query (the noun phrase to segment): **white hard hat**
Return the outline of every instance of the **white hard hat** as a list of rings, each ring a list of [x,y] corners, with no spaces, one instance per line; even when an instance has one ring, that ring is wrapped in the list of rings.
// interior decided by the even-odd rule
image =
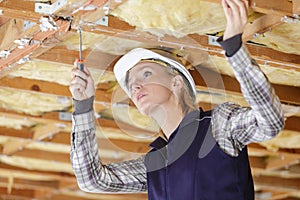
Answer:
[[[142,60],[149,59],[157,59],[163,61],[168,64],[169,64],[180,72],[187,79],[194,94],[196,97],[196,90],[194,81],[191,75],[188,71],[183,65],[178,62],[166,57],[152,51],[142,48],[135,48],[127,53],[118,60],[114,67],[114,73],[117,80],[122,89],[126,92],[126,93],[130,98],[130,93],[126,85],[125,80],[126,75],[127,71],[134,67],[136,64]]]

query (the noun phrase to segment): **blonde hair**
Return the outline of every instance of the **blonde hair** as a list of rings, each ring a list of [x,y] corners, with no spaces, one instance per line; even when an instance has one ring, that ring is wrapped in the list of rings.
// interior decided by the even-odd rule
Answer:
[[[163,67],[167,73],[168,73],[174,77],[179,74],[182,78],[184,83],[182,88],[181,89],[180,93],[180,97],[179,99],[183,114],[186,114],[192,111],[197,110],[199,109],[197,104],[196,102],[196,98],[190,85],[189,82],[185,76],[180,73],[175,72],[173,72],[178,70],[171,68],[173,69]]]

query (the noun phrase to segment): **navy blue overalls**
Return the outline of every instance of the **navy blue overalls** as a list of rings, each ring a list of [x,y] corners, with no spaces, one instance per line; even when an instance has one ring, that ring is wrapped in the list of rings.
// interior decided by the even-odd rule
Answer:
[[[210,124],[211,120],[211,111],[203,112],[201,109],[200,112],[194,111],[186,115],[177,129],[172,134],[168,142],[160,137],[151,143],[152,150],[148,152],[145,159],[145,163],[147,170],[148,194],[149,200],[254,200],[254,194],[253,183],[246,146],[237,157],[228,156],[216,143],[212,135]]]

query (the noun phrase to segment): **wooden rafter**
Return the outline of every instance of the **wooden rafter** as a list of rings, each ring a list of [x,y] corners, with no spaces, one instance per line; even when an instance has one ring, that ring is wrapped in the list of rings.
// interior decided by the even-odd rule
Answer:
[[[250,0],[249,3],[250,8],[257,12],[268,14],[284,16],[286,15],[291,16],[293,15],[293,2],[285,0],[275,0],[271,1],[257,0]],[[221,3],[221,0],[203,0],[201,1],[206,1],[216,3]]]
[[[110,11],[114,9],[126,1],[126,0],[115,1],[109,0],[97,0],[93,1],[91,0],[87,2],[86,6],[91,5],[96,5],[95,9],[91,11],[88,11],[80,10],[80,12],[75,13],[73,21],[73,27],[78,27],[80,26],[82,22],[96,22],[98,21],[105,16],[107,16],[110,12]]]
[[[10,20],[0,27],[0,50],[7,50],[14,44],[14,40],[19,39],[23,31],[23,26],[24,22],[23,20],[11,19]]]
[[[300,15],[300,1],[298,0],[294,0],[292,1],[293,3],[293,13],[296,14]]]
[[[0,77],[6,76],[5,75],[9,72],[10,72],[18,67],[19,67],[17,62],[21,60],[23,58],[30,55],[33,51],[39,48],[46,39],[52,36],[58,32],[64,32],[68,31],[70,24],[70,22],[65,20],[59,20],[55,23],[57,23],[58,29],[56,30],[40,31],[31,36],[31,41],[22,48],[16,48],[11,51],[7,58],[2,58],[0,61]],[[11,65],[15,65],[16,66],[11,66]],[[33,44],[30,43],[32,42]]]
[[[256,34],[262,34],[267,31],[271,30],[272,28],[281,24],[282,24],[281,16],[275,15],[267,14],[260,17],[247,25],[243,34],[243,40],[246,41],[250,40],[254,38]]]
[[[256,148],[251,146],[247,149],[249,150],[249,155],[253,157],[259,157],[264,158],[259,162],[265,162],[263,163],[252,163],[252,165],[257,166],[263,166],[259,168],[273,171],[275,170],[288,168],[289,166],[294,165],[299,163],[300,159],[300,154],[294,153],[290,153],[282,151],[274,152],[266,150],[261,148]]]
[[[177,48],[183,48],[188,51],[207,51],[211,55],[217,55],[223,57],[224,55],[222,50],[220,47],[209,44],[209,36],[200,35],[196,34],[191,34],[183,38],[178,38],[170,36],[159,37],[151,34],[135,30],[135,27],[133,27],[128,24],[113,17],[109,17],[109,25],[108,27],[100,25],[87,23],[88,24],[81,24],[82,29],[88,32],[107,35],[146,43],[153,45],[160,45]],[[281,52],[264,47],[256,45],[251,44],[247,44],[248,49],[254,58],[259,58],[258,62],[263,64],[267,63],[271,66],[280,67],[300,71],[299,65],[300,63],[300,55],[294,55]]]

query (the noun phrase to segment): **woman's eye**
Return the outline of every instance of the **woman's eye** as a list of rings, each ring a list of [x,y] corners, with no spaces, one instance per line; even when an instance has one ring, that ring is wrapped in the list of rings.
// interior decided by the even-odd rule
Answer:
[[[152,73],[149,71],[145,71],[144,73],[144,77],[147,77],[151,75]]]

